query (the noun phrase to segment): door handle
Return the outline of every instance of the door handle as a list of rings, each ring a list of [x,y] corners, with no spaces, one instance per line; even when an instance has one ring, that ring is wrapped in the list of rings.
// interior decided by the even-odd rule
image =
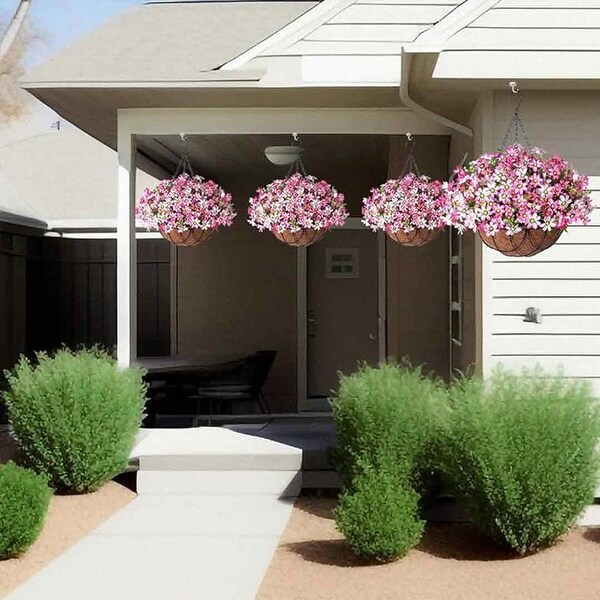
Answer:
[[[314,309],[309,309],[307,312],[307,335],[310,337],[315,337],[316,333],[316,322],[315,313]]]

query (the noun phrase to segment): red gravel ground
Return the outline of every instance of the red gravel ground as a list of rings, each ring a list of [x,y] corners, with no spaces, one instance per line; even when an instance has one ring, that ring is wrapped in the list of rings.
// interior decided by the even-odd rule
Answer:
[[[331,510],[336,502],[331,499],[300,498],[296,503],[290,520],[258,594],[258,600],[600,600],[600,529],[576,529],[551,548],[524,558],[516,558],[499,549],[481,535],[470,524],[433,524],[428,526],[421,544],[400,561],[385,565],[366,565],[354,557],[345,541],[335,528]]]
[[[47,518],[40,537],[26,553],[19,558],[0,561],[0,599],[3,597],[94,529],[101,523],[125,506],[135,497],[135,493],[115,482],[110,482],[97,492],[83,495],[56,496],[52,498]]]

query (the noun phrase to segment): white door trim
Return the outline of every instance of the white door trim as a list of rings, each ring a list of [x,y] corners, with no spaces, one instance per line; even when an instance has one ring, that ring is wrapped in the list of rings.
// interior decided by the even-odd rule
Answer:
[[[309,400],[308,395],[308,333],[307,329],[308,293],[307,248],[298,248],[297,255],[297,356],[297,408],[299,412],[315,409],[314,402]],[[384,361],[387,357],[387,272],[386,237],[383,231],[373,235],[378,235],[378,307],[379,361]],[[367,229],[359,217],[349,217],[343,227],[336,227],[333,229],[362,230]]]

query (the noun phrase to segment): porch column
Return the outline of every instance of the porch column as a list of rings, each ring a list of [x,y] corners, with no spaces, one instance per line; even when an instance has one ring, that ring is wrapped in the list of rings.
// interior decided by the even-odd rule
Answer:
[[[137,356],[137,269],[135,223],[136,146],[134,134],[123,128],[119,118],[118,149],[118,212],[117,235],[117,355],[118,365],[122,368],[127,368]]]

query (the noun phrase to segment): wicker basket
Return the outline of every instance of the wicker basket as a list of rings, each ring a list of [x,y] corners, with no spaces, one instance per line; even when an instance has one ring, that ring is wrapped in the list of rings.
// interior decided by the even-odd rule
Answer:
[[[499,231],[493,236],[489,236],[480,232],[480,236],[483,242],[489,247],[498,251],[507,256],[514,257],[528,257],[533,256],[551,247],[561,236],[563,230],[554,229],[549,231],[545,231],[541,229],[529,229],[510,235],[503,231]]]
[[[165,239],[176,245],[186,247],[191,247],[206,241],[212,236],[215,231],[214,229],[202,230],[204,229],[190,229],[182,232],[174,231],[166,232],[162,230],[160,232]]]
[[[400,231],[394,232],[386,231],[388,237],[400,245],[414,247],[420,247],[434,240],[440,233],[442,229],[436,229],[432,230],[425,228],[419,228],[409,232]]]
[[[305,247],[313,244],[323,238],[326,232],[325,228],[321,230],[309,229],[308,229],[295,232],[286,231],[280,232],[273,231],[273,233],[277,239],[290,246],[297,247]]]

